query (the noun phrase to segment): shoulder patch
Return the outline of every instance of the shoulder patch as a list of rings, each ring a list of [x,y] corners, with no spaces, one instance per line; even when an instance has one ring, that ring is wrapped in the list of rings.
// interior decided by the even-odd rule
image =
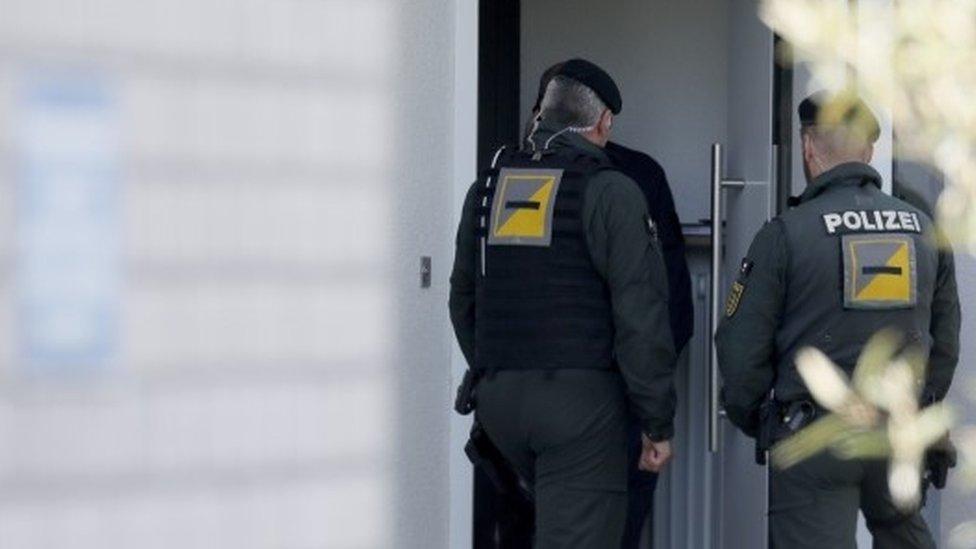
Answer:
[[[487,244],[493,246],[528,246],[549,247],[552,239],[552,225],[556,196],[564,170],[513,168],[503,168],[499,173],[496,191],[493,196],[490,211],[491,218]]]
[[[726,317],[731,318],[737,311],[743,294],[745,289],[745,286],[737,280],[733,283],[726,301],[725,310]]]
[[[731,318],[737,311],[741,302],[742,297],[746,288],[746,283],[754,264],[750,259],[743,258],[737,278],[733,283],[726,301],[725,308],[725,314],[727,318]]]

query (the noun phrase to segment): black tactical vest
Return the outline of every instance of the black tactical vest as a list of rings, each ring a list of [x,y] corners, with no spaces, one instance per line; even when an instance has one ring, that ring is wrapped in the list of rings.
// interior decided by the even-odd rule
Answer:
[[[596,172],[612,168],[610,164],[568,149],[561,149],[533,157],[527,152],[503,152],[494,169],[480,182],[478,238],[480,252],[476,285],[476,320],[475,367],[482,370],[515,369],[612,369],[613,324],[608,287],[593,265],[584,233],[581,210],[585,187]]]
[[[919,346],[926,354],[931,347],[930,326],[932,301],[938,266],[938,252],[933,241],[932,221],[921,211],[881,191],[875,173],[866,166],[853,166],[854,174],[864,171],[865,177],[832,182],[817,195],[772,222],[782,224],[790,254],[786,277],[785,308],[777,338],[777,398],[786,401],[805,397],[805,388],[795,369],[794,356],[803,347],[812,346],[822,351],[850,374],[865,344],[872,335],[884,328],[893,328],[905,335],[907,344]]]

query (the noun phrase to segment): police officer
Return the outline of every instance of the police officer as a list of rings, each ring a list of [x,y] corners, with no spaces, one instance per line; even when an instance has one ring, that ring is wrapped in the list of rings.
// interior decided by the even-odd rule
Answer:
[[[676,354],[680,354],[692,336],[694,331],[693,308],[690,273],[687,262],[685,242],[671,189],[662,165],[649,155],[609,140],[604,147],[604,151],[614,166],[635,182],[645,198],[649,214],[655,225],[668,275],[669,305],[670,323]],[[528,139],[540,110],[546,88],[552,79],[563,67],[562,61],[546,69],[540,79],[536,101],[532,110],[532,115],[526,128],[525,146],[532,147]]]
[[[650,156],[609,140],[604,149],[612,164],[637,184],[645,198],[649,214],[655,226],[667,272],[669,296],[670,325],[676,354],[680,354],[693,334],[693,310],[690,275],[685,252],[685,243],[670,187],[664,170],[660,164]],[[638,464],[643,442],[640,421],[633,417],[628,430],[629,471],[628,476],[628,505],[626,526],[621,545],[622,549],[637,549],[646,523],[653,510],[654,491],[657,483],[658,473],[641,470]],[[539,113],[546,88],[551,80],[563,66],[561,62],[546,69],[541,77],[536,100],[526,134],[530,135],[535,119]]]
[[[641,192],[632,181],[612,167],[603,149],[610,135],[613,118],[623,105],[616,84],[603,70],[586,60],[568,60],[547,87],[528,150],[501,150],[487,178],[474,184],[466,197],[458,233],[456,257],[451,280],[451,315],[460,346],[473,369],[482,375],[476,390],[476,417],[496,446],[534,490],[537,547],[613,547],[621,542],[627,503],[627,408],[639,415],[644,433],[641,466],[658,471],[670,458],[675,398],[672,378],[675,356],[669,327],[666,271]]]
[[[756,236],[734,282],[716,338],[719,362],[724,379],[723,398],[728,417],[749,436],[771,431],[773,443],[795,432],[824,412],[814,404],[795,367],[794,356],[802,347],[815,346],[850,374],[868,337],[885,327],[901,331],[907,343],[929,352],[929,366],[924,391],[937,401],[946,395],[958,357],[960,317],[952,254],[936,248],[932,221],[922,211],[881,191],[881,176],[868,165],[879,133],[878,121],[868,107],[854,94],[821,92],[804,100],[799,107],[804,165],[809,183],[797,206],[765,225]],[[770,471],[769,531],[772,548],[855,548],[857,509],[863,512],[877,548],[936,547],[919,512],[901,513],[893,504],[887,486],[886,461],[843,460],[823,452],[789,469]],[[772,390],[771,407],[762,406]]]

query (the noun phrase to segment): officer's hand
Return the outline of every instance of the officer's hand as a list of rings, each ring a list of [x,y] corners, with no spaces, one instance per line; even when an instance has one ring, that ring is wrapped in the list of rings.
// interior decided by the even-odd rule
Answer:
[[[672,448],[669,440],[655,442],[650,440],[646,435],[642,435],[643,447],[638,469],[653,472],[660,472],[664,467],[672,458]]]

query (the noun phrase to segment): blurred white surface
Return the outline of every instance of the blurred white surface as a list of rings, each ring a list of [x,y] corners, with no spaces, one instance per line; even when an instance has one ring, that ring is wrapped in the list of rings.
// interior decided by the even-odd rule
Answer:
[[[411,84],[430,106],[451,101],[451,88],[424,89],[424,78],[432,74],[451,85],[451,2],[427,2],[405,23],[398,5],[388,0],[0,0],[0,547],[5,549],[66,548],[336,548],[432,546],[425,541],[396,541],[399,508],[412,498],[398,476],[423,485],[445,473],[444,445],[421,439],[407,458],[399,455],[401,403],[417,398],[439,414],[432,441],[446,444],[449,352],[442,287],[424,298],[433,308],[415,328],[402,328],[405,261],[397,198],[413,164],[400,158],[414,131],[442,140],[450,117],[429,127],[408,127],[395,113],[417,98],[396,99]],[[83,150],[85,139],[59,121],[26,127],[25,92],[37,74],[96,83],[108,99],[100,123],[116,132],[115,228],[99,242],[117,245],[110,293],[116,322],[87,328],[110,331],[115,342],[97,368],[69,354],[62,370],[39,369],[23,351],[24,282],[56,275],[78,281],[81,274],[44,264],[25,271],[37,235],[24,225],[23,197],[28,183],[20,169],[30,144]],[[441,163],[422,158],[436,177],[415,181],[443,194],[443,211],[433,216],[438,276],[446,269],[452,199],[450,148]],[[442,356],[419,381],[436,401],[404,382],[401,342],[410,334]],[[404,42],[429,53],[411,81],[394,82]],[[413,512],[441,525],[415,539],[446,539],[446,503],[435,501]],[[414,30],[442,22],[444,28],[420,35]],[[64,299],[74,299],[86,286],[77,283]]]

